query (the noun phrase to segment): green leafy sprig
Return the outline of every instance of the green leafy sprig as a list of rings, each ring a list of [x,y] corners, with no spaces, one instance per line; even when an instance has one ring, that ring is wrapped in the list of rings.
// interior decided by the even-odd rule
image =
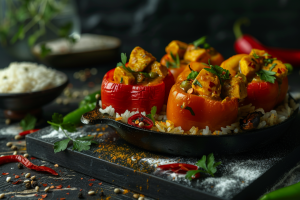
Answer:
[[[203,48],[206,49],[210,48],[211,46],[207,43],[206,42],[206,38],[208,37],[204,36],[198,39],[192,43],[195,47],[197,47],[201,45],[203,45]]]
[[[151,113],[146,115],[146,117],[147,117],[152,120],[152,121],[155,125],[155,121],[154,117],[157,111],[157,107],[155,106],[154,105],[151,109]]]
[[[30,130],[34,129],[37,119],[32,115],[31,114],[27,114],[24,119],[23,118],[20,122],[20,126],[21,126],[23,131]]]
[[[187,76],[187,80],[193,80],[198,76],[199,72],[193,70],[190,66],[189,64],[189,67],[191,71],[189,75]]]
[[[200,82],[196,79],[195,79],[193,83],[193,85],[197,85],[202,88],[203,87]]]
[[[277,64],[278,63],[273,63],[269,70],[270,71],[272,71],[275,67]]]
[[[172,60],[173,61],[166,61],[166,67],[169,68],[180,68],[180,59],[178,54],[177,53],[175,58],[175,56],[171,51],[170,53]]]
[[[205,154],[196,164],[198,167],[204,169],[202,170],[191,170],[187,172],[185,178],[190,180],[194,179],[193,178],[196,174],[201,172],[209,174],[213,177],[217,170],[217,168],[215,168],[221,164],[221,162],[215,162],[213,153],[210,153],[207,158],[206,158]]]
[[[265,81],[267,82],[274,83],[276,78],[274,75],[276,74],[276,72],[265,70],[261,69],[263,70],[261,70],[256,73],[260,78],[260,79]]]
[[[209,59],[208,62],[210,64],[203,63],[201,64],[203,64],[210,67],[211,68],[204,68],[205,70],[214,74],[219,78],[221,85],[225,84],[224,83],[224,80],[226,80],[230,79],[230,74],[228,70],[222,68],[222,67],[216,65],[212,65],[211,66],[210,61]]]
[[[52,127],[54,129],[58,131],[60,128],[67,138],[61,141],[55,142],[54,145],[54,152],[56,153],[62,151],[64,151],[67,147],[69,142],[72,141],[73,141],[73,150],[81,151],[85,150],[89,150],[92,143],[98,144],[97,142],[92,140],[95,137],[93,136],[87,136],[74,139],[73,139],[66,133],[69,132],[76,132],[76,128],[74,124],[70,123],[67,123],[63,122],[63,115],[56,113],[55,112],[52,116],[52,121],[48,121],[48,122]]]

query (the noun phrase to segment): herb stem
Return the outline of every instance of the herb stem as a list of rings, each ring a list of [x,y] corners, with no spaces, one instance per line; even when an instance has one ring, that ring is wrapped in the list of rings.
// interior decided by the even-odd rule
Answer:
[[[71,140],[74,140],[71,138],[70,137],[64,130],[63,127],[59,124],[54,123],[50,121],[48,121],[46,122],[52,125],[57,126],[62,130],[62,131],[65,135],[65,136]]]

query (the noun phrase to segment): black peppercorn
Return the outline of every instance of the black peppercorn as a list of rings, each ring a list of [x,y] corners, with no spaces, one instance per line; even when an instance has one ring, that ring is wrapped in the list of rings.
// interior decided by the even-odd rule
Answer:
[[[81,192],[78,193],[78,198],[83,198],[83,196]]]
[[[20,163],[18,163],[18,168],[21,169],[23,168],[23,165]]]

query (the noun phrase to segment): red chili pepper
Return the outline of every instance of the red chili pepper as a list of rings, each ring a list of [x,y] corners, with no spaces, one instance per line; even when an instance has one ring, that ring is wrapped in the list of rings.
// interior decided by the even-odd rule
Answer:
[[[36,171],[43,171],[48,172],[54,175],[59,175],[54,170],[48,167],[43,166],[39,166],[35,165],[32,163],[26,158],[20,155],[10,155],[6,156],[0,157],[0,165],[7,163],[15,162],[19,162],[23,164],[26,167],[30,169],[32,169]]]
[[[241,19],[236,22],[233,29],[235,35],[237,39],[234,44],[234,48],[237,53],[242,54],[248,54],[250,53],[252,49],[257,49],[264,50],[274,57],[275,57],[285,63],[289,63],[293,65],[299,66],[300,64],[300,50],[294,49],[288,49],[278,48],[268,47],[262,44],[256,39],[250,35],[244,34],[242,33],[240,28],[241,24],[245,24],[250,22],[246,19]]]
[[[19,134],[20,136],[24,136],[30,134],[39,130],[41,129],[33,129],[31,130],[27,130],[20,133]]]
[[[189,164],[181,163],[174,163],[172,164],[160,165],[156,167],[162,170],[170,170],[174,172],[175,173],[182,174],[186,174],[187,171],[192,170],[197,170],[198,168],[198,166]],[[199,178],[200,177],[200,173],[197,173],[193,179]]]
[[[147,129],[151,129],[153,125],[153,124],[152,120],[147,117],[143,116],[143,115],[138,113],[134,115],[129,118],[128,119],[128,124],[132,125],[136,127]],[[139,124],[141,122],[145,123],[144,124],[144,126],[140,127]]]

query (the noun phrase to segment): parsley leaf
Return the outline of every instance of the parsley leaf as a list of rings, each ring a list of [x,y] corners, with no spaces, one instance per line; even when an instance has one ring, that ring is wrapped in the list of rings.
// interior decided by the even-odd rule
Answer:
[[[48,54],[52,52],[52,50],[51,49],[47,47],[45,43],[43,43],[40,47],[40,56],[43,58],[48,55]]]
[[[273,63],[269,70],[270,71],[272,71],[277,64],[278,63],[274,63],[274,65]]]
[[[191,170],[187,172],[185,178],[191,180],[192,180],[193,176],[198,173],[201,172],[207,173],[211,175],[212,177],[216,173],[217,169],[215,168],[221,164],[221,162],[215,162],[214,157],[213,153],[209,154],[207,158],[206,158],[205,154],[196,164],[198,167],[203,169],[202,171],[201,169],[195,170]]]
[[[150,118],[153,122],[155,125],[155,121],[154,117],[157,111],[157,107],[155,106],[154,105],[151,109],[151,114],[147,114],[146,117]]]
[[[253,51],[253,57],[257,59],[259,59],[261,57],[258,55]]]
[[[131,73],[133,72],[135,71],[133,71],[128,67],[126,67],[127,57],[125,53],[121,53],[121,60],[122,62],[117,63],[117,67],[120,67],[118,66],[122,67],[127,71]]]
[[[264,70],[263,69],[261,70],[256,73],[260,78],[260,79],[265,81],[267,82],[274,83],[276,78],[274,75],[276,74],[276,72]]]
[[[22,127],[23,131],[34,129],[37,119],[32,115],[31,114],[27,114],[24,119],[21,120],[20,125]]]
[[[206,41],[206,36],[204,36],[200,38],[193,42],[193,44],[196,48],[197,47],[200,45],[204,44]]]
[[[191,115],[195,116],[195,114],[192,108],[187,106],[185,107],[184,108],[184,109],[189,110],[191,114]],[[180,107],[183,108],[183,106]]]
[[[288,63],[284,63],[284,64],[288,70],[288,75],[292,73],[293,69],[292,65]]]
[[[176,54],[176,58],[172,53],[171,51],[170,56],[171,54],[172,61],[166,61],[166,67],[169,68],[180,68],[180,59],[178,54]]]
[[[123,77],[121,77],[120,83],[123,83]]]
[[[203,87],[200,82],[196,79],[195,79],[193,83],[195,85],[197,85],[202,88]]]
[[[54,143],[54,152],[57,153],[61,151],[64,151],[67,147],[70,140],[71,139],[64,139],[66,140],[59,141]]]
[[[191,80],[189,79],[193,80],[198,76],[199,72],[193,70],[190,66],[189,64],[189,67],[191,71],[191,73],[187,76],[187,80]]]
[[[222,68],[222,67],[215,65],[216,66],[210,65],[210,61],[208,66],[210,66],[210,68],[204,68],[205,70],[214,74],[217,75],[220,81],[221,85],[223,85],[223,81],[226,80],[230,79],[230,74],[228,70]],[[202,63],[206,65],[208,64],[204,63]]]
[[[59,130],[59,128],[60,128],[67,138],[67,139],[60,141],[56,142],[54,145],[54,152],[56,153],[62,151],[63,151],[67,148],[68,142],[72,140],[73,142],[73,150],[81,151],[90,149],[90,145],[93,143],[96,143],[97,145],[97,142],[91,140],[95,137],[87,136],[74,139],[73,139],[69,136],[67,132],[75,132],[76,130],[75,124],[67,122],[63,122],[63,117],[61,114],[55,113],[52,116],[52,121],[48,121],[48,125],[49,123],[55,130]]]
[[[267,58],[269,59],[264,59],[264,66],[268,66],[267,65],[272,63],[273,61],[277,59],[278,58]]]
[[[143,72],[139,72],[139,73],[144,75],[145,77],[150,78],[150,77],[149,73]]]
[[[264,56],[272,56],[270,54],[266,53],[264,54],[262,55]]]

